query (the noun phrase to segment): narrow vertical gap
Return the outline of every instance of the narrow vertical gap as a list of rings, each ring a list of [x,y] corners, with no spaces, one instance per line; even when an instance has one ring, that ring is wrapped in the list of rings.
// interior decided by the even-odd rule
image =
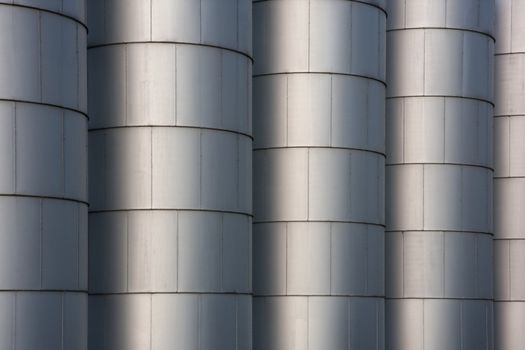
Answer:
[[[12,335],[11,350],[15,350],[16,348],[16,325],[17,319],[16,315],[17,307],[17,297],[18,293],[14,291],[13,303],[12,308],[12,331],[11,329]]]
[[[352,336],[351,331],[351,302],[350,304],[351,298],[347,298],[346,300],[347,304],[347,350],[352,350],[351,345]]]
[[[61,178],[63,196],[65,197],[67,196],[66,191],[66,162],[65,151],[66,143],[65,120],[65,110],[62,110],[61,116],[59,120],[60,122],[60,130],[59,130],[61,141],[60,157],[61,161],[62,179]]]
[[[128,46],[126,43],[124,46],[124,83],[125,89],[124,93],[125,99],[125,105],[124,112],[125,124],[127,127],[128,123]]]
[[[239,348],[238,340],[239,336],[239,330],[238,332],[239,324],[238,320],[239,316],[238,305],[239,299],[237,298],[233,299],[235,300],[235,349],[238,350]]]
[[[224,291],[224,283],[223,278],[224,278],[223,274],[224,268],[224,215],[222,212],[220,215],[220,223],[218,229],[219,227],[218,237],[220,241],[219,244],[220,248],[219,253],[219,260],[217,266],[218,271],[217,271],[219,278],[218,277],[219,286],[218,290],[220,291]]]
[[[235,185],[236,191],[236,196],[237,208],[241,209],[241,196],[240,185],[241,177],[240,172],[241,174],[240,157],[240,135],[236,135],[236,187]]]
[[[150,293],[150,323],[149,338],[150,350],[154,349],[153,348],[153,334],[152,336],[153,328],[153,295],[154,294]]]
[[[285,294],[288,294],[288,265],[289,261],[288,252],[288,227],[289,223],[287,222],[285,222]]]
[[[285,100],[286,98],[286,108],[285,127],[285,145],[288,146],[288,135],[289,131],[288,129],[289,109],[289,74],[286,74],[284,78],[286,83],[285,85],[286,93]]]
[[[153,25],[153,0],[150,0],[150,9],[149,7],[150,15],[150,40],[153,41],[152,29]]]
[[[65,292],[64,292],[60,294],[61,304],[61,349],[64,350],[64,302]]]
[[[310,67],[311,45],[311,0],[308,0],[308,34],[307,57],[307,62],[308,72],[310,72]]]
[[[44,252],[44,221],[43,217],[44,213],[43,212],[44,200],[40,198],[40,287],[43,288],[43,280],[44,268],[43,264],[44,264],[43,260],[44,260],[43,256]]]
[[[368,295],[368,291],[369,285],[368,286],[369,278],[369,247],[370,241],[369,243],[370,235],[368,225],[367,225],[365,233],[365,245],[364,249],[365,257],[365,295]]]
[[[130,249],[129,228],[129,212],[125,212],[126,218],[126,292],[130,292],[129,285],[129,280],[130,270],[129,266],[130,256]]]
[[[203,197],[203,188],[202,190],[203,179],[203,132],[201,128],[199,131],[199,158],[200,156],[199,165],[199,208],[203,207],[202,201]]]
[[[154,171],[154,163],[153,158],[154,154],[153,149],[153,136],[154,138],[153,131],[154,127],[150,127],[150,208],[152,209],[154,208],[153,203],[154,183],[154,175],[153,177]]]
[[[13,180],[14,192],[17,193],[17,168],[18,164],[17,155],[17,102],[13,102],[13,109],[14,107],[13,114],[13,130],[14,136],[12,145],[13,147],[14,152],[13,167]]]
[[[405,232],[401,231],[402,251],[402,297],[405,297],[405,292],[406,286],[405,288],[405,283],[406,277],[405,279],[406,274],[405,269]]]
[[[224,55],[222,51],[222,49],[219,53],[220,68],[218,74],[219,81],[218,88],[219,86],[218,97],[219,107],[220,119],[221,127],[225,127],[225,123],[224,120],[225,118],[223,98],[224,98],[223,94],[224,84],[223,86],[224,80],[224,63],[225,65]]]
[[[198,0],[199,2],[199,20],[200,24],[199,29],[199,43],[202,43],[202,34],[203,28],[202,11],[202,1],[204,0]]]
[[[178,52],[177,49],[177,45],[173,45],[174,51],[174,115],[175,113],[174,120],[174,125],[177,126],[178,122],[178,89],[177,78],[178,80],[177,73],[178,72],[177,67],[178,61],[177,56]]]
[[[203,296],[198,294],[196,294],[197,302],[197,350],[201,350],[201,303]]]
[[[330,251],[329,255],[330,263],[329,282],[330,290],[329,288],[330,295],[332,295],[333,289],[333,250],[332,246],[333,242],[333,222],[329,222],[329,231],[330,247]]]
[[[39,76],[40,102],[44,102],[43,93],[43,64],[42,59],[43,55],[42,34],[42,10],[38,12],[39,15],[38,22],[39,44]]]
[[[445,280],[446,282],[445,275],[445,262],[446,264],[445,255],[446,248],[445,241],[445,232],[441,232],[442,236],[442,245],[443,249],[442,256],[442,294],[441,294],[444,298],[445,296]]]
[[[77,275],[76,273],[77,281],[77,287],[80,291],[81,287],[80,270],[81,259],[80,248],[80,228],[81,204],[77,204],[77,218],[76,222],[77,242]]]
[[[458,301],[460,305],[460,310],[459,308],[460,314],[459,313],[460,323],[460,335],[459,339],[460,343],[460,349],[462,350],[464,349],[463,342],[464,338],[463,321],[463,303],[462,301]]]
[[[306,190],[307,200],[306,217],[308,221],[310,214],[310,148],[307,148],[307,155],[306,159],[307,163],[306,172]]]
[[[76,65],[76,83],[77,81],[76,87],[77,91],[77,104],[76,104],[78,109],[81,110],[81,90],[80,86],[81,86],[80,72],[82,60],[80,58],[80,50],[79,39],[80,31],[83,30],[81,26],[78,26],[76,30]]]
[[[237,0],[236,5],[236,46],[239,51],[240,49],[240,40],[239,36],[240,28],[240,21],[239,10],[240,2],[241,1]]]
[[[180,257],[179,240],[180,235],[179,228],[180,215],[179,211],[175,211],[176,217],[176,292],[180,291],[179,284],[179,278],[180,260],[179,255]]]
[[[330,78],[330,118],[329,137],[329,146],[333,146],[333,99],[333,76],[331,73]]]
[[[447,108],[447,102],[445,97],[441,98],[443,99],[443,162],[446,162],[447,157],[446,156],[447,133],[446,128]]]

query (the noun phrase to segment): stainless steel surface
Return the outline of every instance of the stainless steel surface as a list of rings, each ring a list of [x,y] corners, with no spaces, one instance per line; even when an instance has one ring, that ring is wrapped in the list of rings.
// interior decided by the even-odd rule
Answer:
[[[178,0],[140,0],[131,2],[122,0],[94,0],[89,2],[88,13],[91,30],[89,40],[90,156],[90,270],[90,314],[89,347],[94,350],[178,350],[247,350],[252,349],[252,291],[251,262],[252,230],[251,45],[251,0],[200,1]]]
[[[386,198],[386,348],[392,350],[429,350],[433,349],[462,350],[493,349],[493,239],[492,205],[493,159],[492,149],[493,81],[493,56],[494,50],[493,27],[494,3],[489,0],[450,1],[392,0],[388,2],[387,111],[386,135],[387,143]]]
[[[0,1],[0,348],[22,350],[87,349],[87,163],[86,28],[84,24],[84,1]]]
[[[495,226],[495,339],[497,350],[507,350],[520,348],[524,342],[523,326],[525,319],[525,279],[522,274],[525,264],[525,236],[523,228],[525,208],[523,197],[525,189],[524,144],[525,119],[523,63],[525,59],[524,46],[525,28],[522,20],[525,15],[525,2],[510,0],[496,0],[496,29],[495,86],[496,91],[495,126],[495,178],[494,182],[495,198],[494,206]]]
[[[310,0],[254,1],[254,250],[253,347],[258,350],[350,349],[384,350],[384,157],[385,41],[386,19],[383,2],[373,1]]]

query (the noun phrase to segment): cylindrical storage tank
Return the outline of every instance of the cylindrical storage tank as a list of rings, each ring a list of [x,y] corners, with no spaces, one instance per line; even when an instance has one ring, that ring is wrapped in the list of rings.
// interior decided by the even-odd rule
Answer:
[[[525,343],[525,168],[525,18],[525,2],[516,0],[496,0],[496,44],[495,67],[495,117],[494,121],[495,149],[494,211],[495,231],[494,251],[495,255],[495,348],[499,350],[512,350],[522,348]]]
[[[32,350],[87,349],[87,150],[86,35],[84,0],[50,1],[28,0],[22,1],[0,0],[0,349]]]
[[[251,217],[252,147],[251,124],[251,0],[91,0],[88,7],[90,29],[88,55],[89,71],[90,143],[89,166],[90,171],[89,290],[89,347],[93,350],[251,350]]]
[[[386,15],[384,1],[310,0],[254,1],[254,316],[254,350],[320,350],[353,349],[384,350],[384,182],[385,146],[384,142],[385,56]]]
[[[386,341],[388,350],[468,350],[493,349],[492,226],[492,180],[493,55],[494,51],[493,24],[494,0],[390,0],[387,30],[387,108],[386,227]]]

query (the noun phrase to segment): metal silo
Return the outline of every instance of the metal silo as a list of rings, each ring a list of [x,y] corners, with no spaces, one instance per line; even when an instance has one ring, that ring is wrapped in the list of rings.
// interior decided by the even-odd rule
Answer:
[[[496,0],[496,21],[495,92],[495,179],[494,183],[495,256],[495,345],[497,350],[510,350],[522,348],[525,343],[525,279],[524,275],[525,261],[525,199],[525,85],[525,28],[523,19],[525,18],[525,2],[513,0]]]
[[[493,25],[494,3],[490,0],[390,0],[388,24],[387,90],[386,251],[386,343],[389,350],[429,350],[433,349],[462,350],[493,349],[492,275],[492,180],[493,55],[494,51]]]
[[[88,9],[90,30],[89,41],[90,173],[89,256],[90,310],[89,345],[92,350],[194,349],[209,350],[251,349],[251,206],[252,147],[251,124],[251,0],[134,0],[91,0]]]
[[[384,1],[302,0],[271,1],[254,1],[254,330],[254,350],[353,349],[384,350],[384,166],[385,162],[384,127],[386,14]]]
[[[84,0],[40,1],[36,0],[14,1],[1,0],[0,5],[0,349],[37,350],[87,349],[87,126],[86,103],[86,28],[84,24]]]

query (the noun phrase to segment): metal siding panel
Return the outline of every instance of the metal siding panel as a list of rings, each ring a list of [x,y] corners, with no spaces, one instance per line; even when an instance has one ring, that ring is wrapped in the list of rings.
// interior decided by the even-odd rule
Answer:
[[[417,350],[426,349],[424,346],[424,312],[423,305],[424,301],[420,299],[394,299],[386,301],[386,350]]]
[[[404,250],[405,250],[404,243],[404,232],[385,232],[385,258],[386,262],[385,267],[385,294],[391,298],[399,298],[404,296]]]
[[[423,165],[407,165],[405,166],[395,166],[387,167],[386,172],[386,222],[389,230],[416,230],[423,228],[423,211],[424,207],[423,202],[424,198],[423,193]]]
[[[496,49],[496,53],[500,53],[511,52],[511,44],[512,10],[513,0],[495,0],[495,11],[494,15],[495,23]]]
[[[306,146],[310,145],[323,146],[330,146],[331,136],[331,77],[327,75],[316,75],[312,74],[304,75],[294,75],[288,76],[287,105],[287,146]]]
[[[511,22],[511,28],[510,32],[511,40],[511,52],[521,52],[525,51],[525,39],[523,38],[523,34],[525,31],[525,25],[522,19],[523,13],[525,13],[525,5],[522,1],[514,0],[512,2],[510,24]]]
[[[509,149],[508,158],[509,166],[509,176],[525,176],[525,152],[523,151],[525,148],[525,141],[523,136],[525,133],[525,116],[514,116],[508,119],[509,124],[509,132],[504,140],[509,143],[508,148]]]
[[[230,292],[243,293],[251,293],[251,231],[250,229],[251,222],[247,216],[227,214],[223,214],[222,223],[222,267],[221,276],[223,289]]]
[[[286,294],[287,274],[287,223],[270,223],[268,224],[255,224],[253,230],[253,290],[255,295],[273,295]]]
[[[201,298],[199,325],[199,348],[203,350],[226,349],[235,349],[237,346],[236,314],[237,310],[236,300],[230,295],[209,295],[205,298]]]
[[[64,185],[62,156],[63,144],[63,111],[56,108],[32,104],[18,104],[16,110],[16,172],[17,176],[16,183],[16,192],[21,194],[38,195],[46,195],[60,197],[64,195]]]
[[[445,284],[444,291],[444,296],[448,297],[463,298],[474,298],[478,297],[476,289],[476,273],[477,269],[476,262],[476,234],[466,233],[458,234],[450,233],[445,235],[444,269],[445,267],[444,275]]]
[[[42,287],[46,289],[57,290],[61,289],[72,290],[78,289],[79,283],[79,275],[78,255],[79,239],[78,224],[79,220],[77,203],[55,200],[47,200],[42,203],[42,267]]]
[[[348,37],[355,29],[351,27],[355,25],[355,17],[352,17],[352,9],[356,9],[352,2],[336,1],[338,2],[312,1],[310,5],[309,13],[310,17],[309,22],[309,55],[310,69],[313,71],[333,72],[344,73],[350,72],[351,54],[354,50],[351,45],[355,37],[344,41],[339,40],[342,37]]]
[[[308,350],[338,349],[347,349],[349,346],[349,321],[348,304],[349,302],[347,298],[329,297],[313,297],[308,299]]]
[[[448,8],[447,6],[454,6],[448,4],[446,0],[406,0],[405,4],[406,20],[406,28],[436,27],[445,27],[445,19]]]
[[[85,117],[74,112],[66,111],[64,114],[64,132],[63,147],[64,169],[64,187],[65,195],[71,198],[87,201],[88,195],[88,150],[87,127],[87,121]]]
[[[510,151],[511,153],[510,144],[510,140],[509,136],[511,132],[510,125],[512,119],[505,117],[494,118],[494,159],[495,163],[494,168],[495,171],[494,176],[497,177],[506,177],[510,176]],[[497,178],[495,181],[498,182]]]
[[[253,86],[254,106],[253,104],[254,140],[254,147],[258,148],[287,145],[287,132],[288,108],[287,89],[288,79],[287,75],[276,75],[272,76],[255,77]]]
[[[199,43],[201,34],[200,2],[195,1],[189,2],[182,0],[162,0],[160,1],[152,1],[152,40],[159,41],[173,41]]]
[[[15,116],[15,112],[16,104],[12,102],[0,102],[0,191],[3,193],[15,193],[15,188],[16,174],[15,169],[16,160],[15,146],[16,141],[15,128],[16,123]]]
[[[510,264],[510,246],[513,242],[509,240],[494,240],[494,298],[496,300],[510,300],[511,275]]]
[[[404,126],[405,128],[404,119],[404,99],[387,99],[386,104],[386,156],[387,164],[395,164],[404,162],[404,145],[405,141]]]
[[[176,87],[175,46],[163,44],[143,44],[127,46],[126,73],[126,125],[174,125],[176,117]]]
[[[349,298],[349,341],[351,349],[363,349],[380,350],[378,346],[379,346],[379,303],[383,303],[375,298]]]
[[[522,332],[525,326],[525,322],[523,315],[525,312],[525,302],[519,301],[521,302],[499,302],[495,304],[495,323],[497,324],[495,338],[495,349],[502,350],[512,350],[518,348],[525,343],[525,332]]]
[[[379,36],[379,19],[381,15],[377,9],[357,2],[352,2],[351,37],[351,73],[381,79],[380,72],[380,62],[379,53],[380,49]]]
[[[462,337],[461,330],[461,319],[460,315],[461,301],[453,300],[424,300],[424,316],[423,320],[424,344],[423,350],[439,350],[443,349],[454,350],[460,350]]]
[[[222,291],[220,276],[221,268],[221,252],[220,252],[222,232],[221,227],[221,216],[217,213],[204,213],[190,211],[179,213],[178,252],[179,256],[178,265],[178,283],[179,291],[184,292],[218,292]]]
[[[504,179],[498,179],[495,184],[494,210],[495,224],[495,229],[496,237],[501,238],[524,238],[525,224],[525,218],[519,214],[525,211],[525,181],[521,178],[506,178]]]
[[[225,0],[220,2],[212,0],[201,0],[201,40],[203,44],[212,44],[224,47],[236,49],[238,44],[237,20],[238,0]]]
[[[151,38],[150,34],[151,24],[150,1],[138,1],[116,0],[105,2],[104,11],[97,14],[105,17],[105,31],[104,40],[100,42],[93,42],[92,45],[134,41],[149,41]]]
[[[152,170],[153,192],[152,205],[156,208],[200,208],[201,202],[201,178],[202,166],[201,156],[202,152],[201,147],[201,131],[193,129],[179,128],[155,128],[153,131],[153,158]]]
[[[463,28],[476,30],[480,30],[479,26],[480,4],[484,1],[480,0],[464,0],[460,2],[452,1],[447,3],[447,19],[446,17],[447,26],[453,28]]]
[[[63,349],[88,350],[88,295],[79,293],[63,293],[63,309],[62,309],[63,325],[62,335],[63,341]]]

